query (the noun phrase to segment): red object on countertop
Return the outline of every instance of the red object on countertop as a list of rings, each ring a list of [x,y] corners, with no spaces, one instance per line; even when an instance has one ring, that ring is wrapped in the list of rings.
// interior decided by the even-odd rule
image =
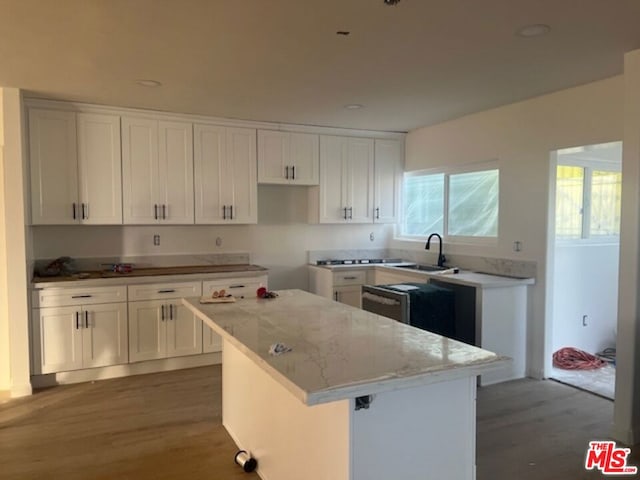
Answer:
[[[256,293],[258,298],[263,298],[266,296],[267,290],[265,287],[259,287]]]

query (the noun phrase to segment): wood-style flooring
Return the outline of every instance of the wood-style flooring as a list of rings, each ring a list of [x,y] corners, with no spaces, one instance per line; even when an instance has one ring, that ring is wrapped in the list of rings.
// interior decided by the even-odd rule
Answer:
[[[0,403],[0,479],[45,479],[49,480],[100,479],[110,480],[179,479],[197,480],[234,479],[256,480],[258,475],[245,473],[232,462],[237,448],[221,424],[221,371],[219,366],[214,366],[57,387],[41,391],[32,396]],[[564,480],[602,478],[598,473],[586,473],[583,467],[586,446],[589,440],[607,438],[612,418],[612,402],[551,381],[522,380],[479,389],[478,395],[477,480]],[[633,450],[634,464],[639,465],[637,451]]]

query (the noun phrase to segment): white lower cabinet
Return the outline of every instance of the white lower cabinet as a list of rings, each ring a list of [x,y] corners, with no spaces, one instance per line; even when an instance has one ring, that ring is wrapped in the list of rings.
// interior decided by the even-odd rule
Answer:
[[[156,300],[129,302],[129,337],[130,361],[133,362],[196,354],[202,353],[202,322],[198,319],[177,300],[172,301]]]
[[[129,286],[129,350],[131,362],[198,354],[202,353],[202,322],[196,316],[183,306],[180,299],[184,296],[199,296],[201,292],[201,282],[182,282],[173,284],[158,284]]]
[[[361,285],[352,285],[350,286],[342,286],[334,287],[334,300],[338,301],[338,302],[353,306],[358,308],[362,308],[361,293]]]
[[[309,266],[309,276],[310,292],[324,297],[333,299],[335,301],[359,308],[362,308],[361,291],[361,287],[369,282],[369,276],[367,270],[350,268],[337,269],[334,271],[326,268],[314,266]]]
[[[34,372],[42,374],[128,363],[127,334],[127,306],[124,302],[120,303],[39,308],[33,309],[34,329],[33,329]]]
[[[232,278],[203,281],[203,296],[211,296],[214,291],[219,291],[223,289],[229,294],[233,295],[236,299],[255,298],[257,295],[257,289],[261,287],[267,288],[268,276],[264,276],[245,278]],[[210,328],[205,325],[203,328],[203,353],[220,352],[222,349],[222,338]]]

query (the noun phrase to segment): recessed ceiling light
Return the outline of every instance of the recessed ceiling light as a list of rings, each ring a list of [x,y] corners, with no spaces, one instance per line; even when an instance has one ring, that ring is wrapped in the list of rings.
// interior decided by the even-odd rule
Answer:
[[[344,106],[345,109],[354,110],[358,109],[363,108],[363,105],[359,104],[348,104]]]
[[[161,82],[154,80],[142,79],[140,80],[136,80],[136,83],[141,86],[148,87],[158,87],[162,85]]]
[[[526,25],[520,28],[516,31],[516,35],[527,38],[541,36],[546,34],[550,32],[551,28],[549,25],[543,24],[529,24],[531,25]]]

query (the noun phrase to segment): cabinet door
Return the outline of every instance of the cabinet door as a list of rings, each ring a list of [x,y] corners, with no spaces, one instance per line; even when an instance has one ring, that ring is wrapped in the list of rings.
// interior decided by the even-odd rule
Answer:
[[[399,140],[375,140],[375,161],[374,184],[374,221],[377,223],[396,223],[398,218],[399,201],[401,184],[402,168],[402,146]]]
[[[78,189],[76,137],[76,113],[51,110],[30,109],[28,113],[29,117],[29,148],[31,183],[32,223],[36,225],[43,224],[73,224],[78,222]]]
[[[294,133],[290,133],[290,160],[288,164],[290,166],[289,173],[290,183],[300,185],[319,185],[319,135],[314,134]]]
[[[320,141],[320,190],[319,194],[320,208],[319,223],[347,223],[346,202],[347,191],[346,186],[346,179],[348,148],[346,137],[330,136],[321,136]]]
[[[263,130],[258,130],[258,183],[271,184],[285,184],[289,183],[288,175],[291,168],[290,159],[290,134],[286,132]]]
[[[191,123],[179,122],[168,122],[160,121],[158,130],[159,138],[158,158],[159,162],[159,187],[160,193],[158,199],[162,223],[173,224],[194,224],[194,196],[193,157],[193,132]]]
[[[209,224],[226,223],[226,213],[222,211],[226,206],[222,186],[228,174],[226,166],[226,129],[222,127],[195,124],[194,129],[194,166],[195,188],[195,224]]]
[[[349,222],[354,223],[372,223],[374,215],[373,208],[374,146],[373,139],[359,138],[348,138],[348,144],[347,181],[347,197],[348,217]]]
[[[158,121],[149,119],[134,117],[122,117],[122,152],[123,174],[123,219],[125,224],[155,224],[161,222],[158,218],[159,194],[158,139]]]
[[[360,308],[362,307],[361,298],[361,285],[354,285],[348,286],[334,287],[334,300],[355,307]]]
[[[199,354],[203,352],[202,335],[202,321],[195,316],[190,310],[181,304],[179,300],[167,303],[169,311],[168,320],[165,321],[167,332],[167,356],[170,357]]]
[[[127,303],[114,303],[112,304],[103,304],[84,307],[82,312],[83,336],[83,367],[98,367],[128,363]]]
[[[216,334],[213,330],[203,323],[203,353],[211,353],[218,352],[222,351],[222,339],[220,335]]]
[[[164,306],[165,302],[161,301],[141,301],[137,302],[129,302],[128,306],[129,328],[129,360],[132,362],[162,358],[166,358],[166,323],[165,319],[168,315]]]
[[[243,128],[227,128],[226,153],[225,169],[222,180],[224,204],[228,205],[227,215],[228,223],[250,224],[257,223],[257,173],[256,150],[256,130]]]
[[[82,360],[82,352],[81,307],[56,307],[52,308],[33,309],[34,318],[37,322],[34,326],[34,360],[36,373],[43,374],[70,370],[81,369],[83,365]]]
[[[80,207],[79,216],[82,224],[122,224],[122,174],[120,123],[120,117],[112,115],[77,113],[78,150],[78,165],[80,197]]]

